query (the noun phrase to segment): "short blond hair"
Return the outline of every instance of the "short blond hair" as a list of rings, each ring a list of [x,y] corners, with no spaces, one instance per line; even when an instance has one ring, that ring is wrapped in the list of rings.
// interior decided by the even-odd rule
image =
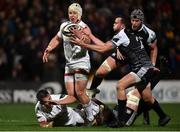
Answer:
[[[81,8],[80,4],[76,3],[74,3],[70,5],[68,9],[68,11],[74,11],[78,13],[78,18],[80,21],[82,14],[82,6]]]

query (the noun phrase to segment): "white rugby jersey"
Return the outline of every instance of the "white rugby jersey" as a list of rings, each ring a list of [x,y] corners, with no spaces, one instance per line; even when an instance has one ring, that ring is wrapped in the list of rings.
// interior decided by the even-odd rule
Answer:
[[[75,45],[72,43],[67,39],[65,39],[62,33],[62,31],[63,27],[67,25],[67,24],[71,22],[68,21],[66,22],[65,22],[61,24],[59,32],[57,34],[59,37],[63,39],[64,52],[66,60],[66,64],[67,66],[76,64],[79,68],[89,68],[90,62],[90,58],[88,52],[88,50],[84,48],[80,47],[82,46]],[[87,25],[82,21],[78,23],[82,28],[87,27]],[[80,65],[78,64],[81,63]]]
[[[119,46],[122,45],[126,47],[129,45],[130,41],[130,40],[124,31],[124,29],[123,29],[120,31],[115,35],[113,37],[111,41],[112,41],[113,45],[114,48]]]
[[[47,108],[43,105],[41,105],[39,101],[38,101],[35,107],[35,112],[38,122],[49,121],[53,121],[54,118],[58,115],[60,122],[64,121],[66,121],[62,123],[64,124],[59,124],[60,126],[65,125],[76,125],[78,123],[84,123],[84,119],[75,111],[70,107],[66,107],[65,105],[52,105],[54,106],[50,109],[51,108]],[[51,95],[52,100],[58,100],[61,99],[59,98],[64,99],[60,97],[63,96],[59,94],[57,95]],[[67,95],[64,97],[65,98]],[[62,120],[61,118],[62,115]]]

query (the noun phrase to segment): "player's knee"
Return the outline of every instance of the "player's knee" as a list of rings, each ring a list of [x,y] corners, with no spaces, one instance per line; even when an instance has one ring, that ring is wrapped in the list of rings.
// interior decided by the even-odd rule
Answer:
[[[116,86],[117,91],[121,91],[125,90],[125,87],[123,83],[119,81]]]
[[[76,93],[76,94],[78,97],[82,97],[85,93],[85,92],[81,90],[77,90]]]
[[[152,103],[153,102],[153,98],[152,93],[150,86],[145,87],[147,88],[142,92],[142,98],[144,101],[145,102]]]
[[[147,95],[143,95],[143,97],[142,97],[145,103],[146,102],[147,102],[151,104],[155,101],[153,101],[154,99],[152,95],[145,94]]]

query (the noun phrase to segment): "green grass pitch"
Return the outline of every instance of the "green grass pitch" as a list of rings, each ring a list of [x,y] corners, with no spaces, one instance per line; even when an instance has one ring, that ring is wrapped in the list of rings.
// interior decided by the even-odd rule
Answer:
[[[130,127],[116,128],[108,128],[104,126],[82,127],[66,127],[46,128],[40,128],[36,120],[36,118],[34,112],[34,104],[0,104],[0,131],[180,131],[180,103],[175,103],[171,104],[161,104],[163,108],[169,115],[172,118],[168,125],[164,127],[158,127],[157,125],[158,121],[158,117],[156,115],[153,111],[150,114],[150,120],[151,124],[147,126],[148,125],[143,125],[142,121],[142,117],[139,117],[136,121],[134,125]]]

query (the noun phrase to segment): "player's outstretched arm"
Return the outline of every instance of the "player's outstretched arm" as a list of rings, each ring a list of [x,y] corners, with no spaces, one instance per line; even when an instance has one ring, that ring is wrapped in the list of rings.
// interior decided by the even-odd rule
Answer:
[[[74,37],[74,39],[73,37],[71,41],[75,44],[83,47],[84,48],[95,51],[100,53],[104,53],[114,48],[112,44],[113,43],[106,43],[108,44],[102,43],[102,45],[96,45],[85,43],[83,40],[76,37]]]
[[[54,105],[64,105],[74,103],[76,100],[77,99],[73,96],[67,95],[65,96],[64,97],[64,98],[59,99],[61,100],[49,100],[48,102]]]
[[[47,62],[48,62],[48,58],[50,53],[53,49],[57,47],[57,46],[60,42],[60,38],[56,35],[56,36],[52,38],[44,52],[44,53],[42,58],[44,63]]]
[[[105,43],[93,35],[89,27],[86,27],[80,30],[74,29],[71,30],[71,31],[76,37],[80,39],[86,43],[90,43],[91,41],[89,40],[92,40],[94,44],[103,46]],[[82,37],[81,38],[79,34],[82,34],[83,33]]]
[[[106,44],[106,43],[103,42],[92,34],[89,28],[85,28],[83,31],[85,35],[86,35],[97,45],[95,45],[88,43],[85,42],[83,37],[81,38],[78,37],[79,32],[82,32],[77,30],[78,29],[73,29],[72,28],[71,33],[72,31],[75,36],[71,39],[71,43],[72,42],[77,45],[82,46],[84,48],[96,51],[96,52],[103,53],[108,51],[112,49],[113,49],[112,43],[111,42]]]

